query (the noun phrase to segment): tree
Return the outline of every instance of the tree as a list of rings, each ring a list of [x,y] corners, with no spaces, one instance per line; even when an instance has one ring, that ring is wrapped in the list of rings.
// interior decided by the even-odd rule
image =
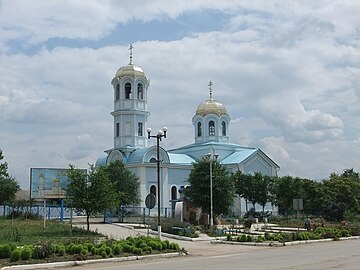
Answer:
[[[342,220],[346,211],[352,212],[357,214],[360,210],[360,178],[359,173],[354,172],[353,169],[347,169],[340,175],[333,173],[330,175],[330,179],[323,181],[323,197],[324,199],[322,208],[325,216],[330,219]]]
[[[108,175],[110,180],[114,186],[115,190],[117,194],[117,198],[119,206],[124,205],[136,205],[140,203],[140,183],[139,179],[136,175],[125,168],[124,164],[120,160],[112,162],[104,168]]]
[[[188,181],[191,185],[184,192],[185,196],[197,207],[201,207],[203,212],[210,213],[210,159],[203,158],[197,162],[193,163],[193,167],[190,173]],[[214,216],[222,214],[228,214],[230,211],[233,203],[235,192],[234,183],[225,166],[220,164],[218,161],[212,161],[212,167],[213,205]]]
[[[108,173],[104,167],[96,168],[91,164],[87,173],[83,170],[77,169],[72,165],[69,165],[70,168],[67,173],[69,181],[66,193],[66,202],[69,207],[74,208],[78,211],[83,211],[86,213],[87,227],[88,232],[90,228],[90,216],[97,213],[107,210],[116,208],[116,192],[113,184],[109,179]]]
[[[271,200],[270,188],[272,180],[272,177],[263,175],[259,172],[257,172],[253,175],[249,174],[245,174],[238,170],[233,176],[235,184],[235,190],[238,195],[243,198],[247,201],[250,201],[253,205],[254,211],[256,202],[261,205],[264,212],[265,204]],[[246,211],[248,210],[246,207]]]
[[[237,194],[241,197],[245,199],[246,203],[246,212],[248,211],[247,206],[247,202],[249,201],[253,203],[253,205],[255,204],[254,191],[255,189],[253,185],[254,185],[254,181],[252,180],[252,176],[249,174],[245,174],[240,171],[237,171],[232,177],[235,184],[235,193]]]
[[[293,199],[299,198],[300,194],[301,180],[300,178],[295,178],[291,176],[284,176],[282,177],[275,177],[272,186],[271,192],[273,196],[273,204],[277,205],[279,209],[279,213],[283,214],[288,215],[288,213],[292,211],[293,207]]]
[[[11,177],[8,172],[8,165],[6,161],[0,163],[0,205],[7,203],[11,203],[15,198],[16,193],[20,188],[19,184],[16,182],[15,178]],[[4,158],[1,148],[0,150],[0,160],[1,162]]]

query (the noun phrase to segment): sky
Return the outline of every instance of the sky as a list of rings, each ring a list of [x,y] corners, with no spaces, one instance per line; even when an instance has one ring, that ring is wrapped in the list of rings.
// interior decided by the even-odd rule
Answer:
[[[0,0],[0,145],[9,167],[9,172],[20,184],[22,188],[29,188],[30,167],[68,168],[69,163],[81,168],[87,168],[89,163],[94,164],[103,151],[113,147],[113,90],[111,81],[118,69],[129,63],[129,44],[133,44],[133,62],[143,68],[150,81],[148,96],[148,126],[155,130],[168,126],[168,135],[160,145],[167,150],[195,142],[192,120],[198,105],[209,97],[208,82],[212,80],[213,98],[225,105],[231,120],[229,130],[230,142],[261,149],[280,166],[279,176],[288,175],[318,180],[328,178],[331,173],[340,173],[348,167],[360,172],[360,0],[311,0],[287,1],[257,0],[253,1],[231,0],[224,1],[204,0],[181,1],[153,0],[144,1],[136,0],[54,0],[48,1]]]

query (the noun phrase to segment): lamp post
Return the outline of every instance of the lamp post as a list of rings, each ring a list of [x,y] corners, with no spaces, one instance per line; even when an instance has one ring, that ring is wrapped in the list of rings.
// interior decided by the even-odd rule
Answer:
[[[157,217],[158,229],[158,235],[161,241],[161,231],[160,212],[160,144],[161,138],[166,138],[167,129],[165,126],[163,129],[158,131],[157,135],[151,135],[151,128],[148,128],[147,131],[148,135],[148,139],[152,138],[156,138],[157,142],[157,197],[158,213]]]
[[[215,152],[213,150],[212,148],[212,153],[210,153],[206,154],[210,162],[210,226],[213,226],[214,224],[213,219],[214,215],[213,210],[213,167],[212,165],[213,161],[217,160],[218,155],[213,153]]]

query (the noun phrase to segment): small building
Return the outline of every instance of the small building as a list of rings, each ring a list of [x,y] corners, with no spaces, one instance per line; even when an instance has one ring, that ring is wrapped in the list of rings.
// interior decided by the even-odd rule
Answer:
[[[209,153],[216,154],[218,161],[223,164],[232,172],[239,170],[245,173],[260,172],[265,175],[275,176],[280,167],[260,149],[231,143],[229,136],[230,122],[231,118],[223,104],[213,98],[212,83],[209,82],[209,98],[199,104],[192,119],[195,140],[193,144],[187,145],[174,149],[166,150],[160,146],[161,171],[160,176],[161,207],[174,209],[174,202],[179,199],[181,190],[188,185],[187,179],[192,168],[192,163],[202,158]],[[114,94],[114,107],[112,112],[114,129],[114,146],[99,157],[96,163],[97,166],[104,165],[116,160],[122,161],[129,170],[137,175],[140,179],[142,206],[145,206],[145,196],[150,193],[157,194],[157,146],[147,146],[148,139],[147,122],[150,113],[147,108],[147,99],[149,92],[150,83],[143,69],[139,66],[134,64],[132,58],[132,46],[130,46],[130,59],[129,64],[119,68],[111,82]],[[238,199],[235,203],[233,211],[235,215],[243,214],[246,208],[243,200]]]

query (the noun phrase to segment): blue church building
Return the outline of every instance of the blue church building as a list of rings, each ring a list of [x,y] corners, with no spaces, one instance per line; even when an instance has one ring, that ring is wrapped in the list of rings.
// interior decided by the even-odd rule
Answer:
[[[193,163],[210,153],[216,154],[218,161],[227,167],[229,171],[235,172],[239,170],[246,173],[260,172],[265,175],[275,176],[280,167],[260,149],[231,143],[229,136],[230,123],[231,118],[223,104],[214,99],[210,81],[209,86],[209,98],[199,104],[192,119],[195,142],[175,149],[166,150],[160,146],[159,152],[161,163],[160,178],[161,208],[173,208],[172,202],[179,199],[181,190],[189,184],[187,180]],[[99,157],[96,163],[97,166],[108,164],[116,160],[122,161],[129,170],[140,178],[141,206],[145,206],[145,197],[150,193],[157,194],[157,145],[147,146],[148,139],[147,124],[150,113],[147,108],[147,100],[150,83],[141,67],[133,63],[132,46],[130,46],[130,59],[129,64],[119,68],[111,82],[113,89],[114,107],[111,113],[113,117],[113,130],[114,144],[112,148],[104,151],[104,154]],[[235,200],[233,212],[237,215],[245,212],[245,201],[239,198]]]

